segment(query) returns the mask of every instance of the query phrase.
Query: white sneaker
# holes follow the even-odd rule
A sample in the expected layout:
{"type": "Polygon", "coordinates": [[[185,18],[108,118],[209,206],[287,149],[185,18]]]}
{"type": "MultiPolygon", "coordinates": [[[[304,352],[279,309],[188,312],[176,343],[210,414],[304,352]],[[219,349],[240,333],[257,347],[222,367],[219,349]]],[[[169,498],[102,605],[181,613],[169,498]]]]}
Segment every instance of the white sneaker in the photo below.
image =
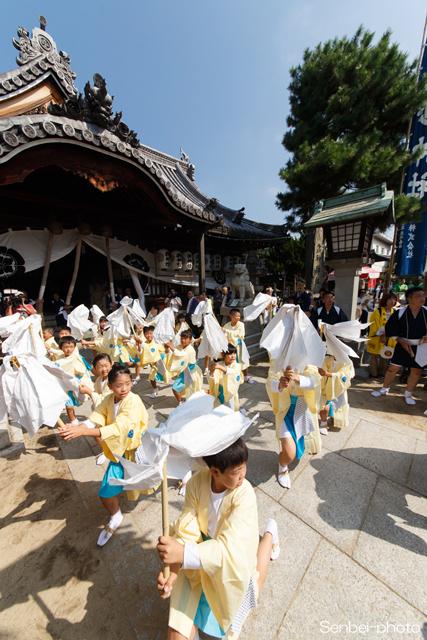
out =
{"type": "Polygon", "coordinates": [[[154,391],[149,397],[152,399],[156,398],[158,396],[158,392],[156,391],[154,391]]]}
{"type": "Polygon", "coordinates": [[[245,382],[252,385],[253,384],[255,384],[255,382],[252,378],[248,377],[246,379],[245,377],[245,382]]]}
{"type": "Polygon", "coordinates": [[[319,431],[322,435],[327,436],[328,434],[328,429],[325,427],[321,427],[320,426],[319,431]]]}

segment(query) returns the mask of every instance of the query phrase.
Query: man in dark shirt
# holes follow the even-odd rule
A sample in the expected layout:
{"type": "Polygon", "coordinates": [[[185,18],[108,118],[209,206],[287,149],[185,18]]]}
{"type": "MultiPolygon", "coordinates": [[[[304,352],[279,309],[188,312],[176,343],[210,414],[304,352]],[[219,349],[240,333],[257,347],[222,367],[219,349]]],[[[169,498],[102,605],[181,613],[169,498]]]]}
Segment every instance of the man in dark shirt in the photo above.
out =
{"type": "Polygon", "coordinates": [[[328,324],[333,325],[342,322],[348,321],[348,318],[344,312],[338,307],[334,305],[334,295],[330,292],[325,292],[323,298],[323,305],[317,309],[313,310],[310,316],[310,320],[316,329],[319,331],[318,321],[320,320],[328,324]]]}
{"type": "Polygon", "coordinates": [[[401,366],[409,368],[411,372],[409,376],[405,393],[405,400],[408,405],[415,405],[416,403],[412,396],[414,390],[421,377],[422,366],[416,360],[418,346],[427,342],[427,309],[425,305],[426,295],[421,287],[414,287],[406,291],[407,307],[402,307],[391,315],[385,326],[385,338],[395,337],[397,342],[390,364],[385,376],[383,386],[379,391],[372,391],[371,396],[378,397],[389,394],[390,386],[394,380],[401,366]]]}

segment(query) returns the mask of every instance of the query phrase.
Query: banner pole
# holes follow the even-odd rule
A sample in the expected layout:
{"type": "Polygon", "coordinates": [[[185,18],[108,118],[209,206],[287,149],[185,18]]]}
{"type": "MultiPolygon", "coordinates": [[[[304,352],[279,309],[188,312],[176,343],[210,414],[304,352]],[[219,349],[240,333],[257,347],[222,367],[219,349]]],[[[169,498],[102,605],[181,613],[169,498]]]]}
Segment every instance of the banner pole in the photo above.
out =
{"type": "Polygon", "coordinates": [[[42,280],[36,304],[36,308],[38,313],[43,316],[43,299],[45,291],[49,269],[51,257],[54,235],[50,230],[49,232],[48,245],[46,254],[44,268],[42,276],[42,280]]]}
{"type": "MultiPolygon", "coordinates": [[[[396,245],[398,226],[395,222],[395,226],[391,251],[388,273],[384,279],[383,294],[388,292],[390,285],[394,264],[396,249],[396,245]]],[[[423,54],[426,42],[427,24],[427,13],[423,33],[423,38],[417,68],[417,82],[418,82],[420,73],[423,54]]],[[[406,137],[406,142],[405,146],[408,150],[410,133],[413,117],[409,121],[406,137]]],[[[406,167],[402,171],[401,183],[400,186],[399,195],[402,194],[403,190],[406,167]]]]}
{"type": "MultiPolygon", "coordinates": [[[[168,505],[168,496],[167,473],[167,458],[164,463],[163,469],[162,492],[162,528],[163,536],[169,536],[169,528],[168,505]]],[[[170,568],[168,564],[163,564],[163,574],[166,579],[168,579],[170,574],[170,568]]]]}
{"type": "Polygon", "coordinates": [[[82,243],[82,236],[80,232],[79,232],[77,241],[75,261],[72,277],[68,291],[65,303],[66,305],[70,305],[71,298],[73,293],[78,272],[80,260],[82,243]]]}
{"type": "Polygon", "coordinates": [[[108,271],[110,287],[110,292],[112,303],[113,309],[114,311],[117,307],[115,299],[115,295],[113,278],[111,258],[110,252],[109,239],[107,236],[105,240],[108,271]]]}

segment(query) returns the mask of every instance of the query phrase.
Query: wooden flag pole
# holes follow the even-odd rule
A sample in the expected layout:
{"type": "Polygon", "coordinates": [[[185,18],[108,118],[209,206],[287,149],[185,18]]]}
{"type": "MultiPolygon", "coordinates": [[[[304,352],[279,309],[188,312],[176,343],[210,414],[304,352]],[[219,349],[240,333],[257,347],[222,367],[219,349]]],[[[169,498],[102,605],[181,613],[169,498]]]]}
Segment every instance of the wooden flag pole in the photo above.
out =
{"type": "Polygon", "coordinates": [[[127,316],[134,336],[136,339],[136,335],[133,323],[130,316],[128,309],[126,305],[124,305],[127,316]]]}
{"type": "MultiPolygon", "coordinates": [[[[169,536],[169,526],[168,503],[168,495],[167,472],[167,460],[165,460],[163,468],[162,493],[162,530],[163,536],[169,536]]],[[[166,579],[168,579],[170,574],[170,568],[168,564],[164,564],[163,569],[163,574],[166,579]]]]}
{"type": "Polygon", "coordinates": [[[78,235],[78,239],[76,248],[76,252],[74,268],[66,299],[65,304],[70,306],[71,299],[74,289],[76,281],[79,268],[81,252],[82,244],[82,235],[80,232],[78,235]]]}

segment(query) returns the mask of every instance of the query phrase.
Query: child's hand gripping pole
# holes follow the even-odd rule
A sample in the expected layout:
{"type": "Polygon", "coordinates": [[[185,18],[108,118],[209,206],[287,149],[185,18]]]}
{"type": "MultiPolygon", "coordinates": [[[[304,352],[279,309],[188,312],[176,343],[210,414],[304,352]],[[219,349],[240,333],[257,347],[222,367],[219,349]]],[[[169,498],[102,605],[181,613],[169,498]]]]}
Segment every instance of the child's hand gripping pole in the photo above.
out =
{"type": "MultiPolygon", "coordinates": [[[[169,528],[168,505],[168,496],[167,473],[167,460],[165,460],[163,468],[162,493],[162,530],[163,536],[169,536],[169,528]]],[[[170,568],[169,564],[164,564],[163,569],[163,574],[166,579],[168,579],[170,574],[170,568]]]]}

